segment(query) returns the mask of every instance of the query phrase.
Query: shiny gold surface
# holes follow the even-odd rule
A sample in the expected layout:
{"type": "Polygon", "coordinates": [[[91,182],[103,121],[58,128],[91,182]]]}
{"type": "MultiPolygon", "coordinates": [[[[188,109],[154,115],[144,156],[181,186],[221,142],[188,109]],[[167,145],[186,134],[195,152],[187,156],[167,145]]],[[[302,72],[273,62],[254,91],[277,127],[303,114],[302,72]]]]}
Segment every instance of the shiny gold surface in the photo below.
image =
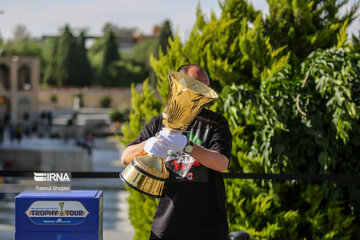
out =
{"type": "Polygon", "coordinates": [[[63,208],[64,206],[64,202],[59,202],[60,210],[60,216],[64,216],[63,208]]]}
{"type": "Polygon", "coordinates": [[[156,177],[161,178],[168,178],[169,175],[165,167],[164,163],[164,159],[149,155],[143,155],[145,156],[133,158],[133,160],[136,166],[148,173],[156,177]]]}
{"type": "Polygon", "coordinates": [[[192,121],[195,118],[205,105],[218,97],[217,93],[213,90],[201,82],[191,77],[181,73],[170,71],[169,74],[169,93],[166,105],[164,110],[162,114],[163,120],[163,124],[166,128],[181,131],[185,130],[192,121]]]}
{"type": "MultiPolygon", "coordinates": [[[[199,81],[181,73],[171,71],[169,74],[169,94],[166,105],[162,114],[163,120],[163,125],[167,128],[173,131],[184,131],[206,104],[218,97],[216,92],[199,81]]],[[[120,174],[121,179],[128,185],[136,190],[154,197],[161,197],[163,191],[165,180],[170,176],[164,164],[164,159],[149,155],[144,155],[133,159],[131,163],[120,174]]]]}
{"type": "MultiPolygon", "coordinates": [[[[164,173],[159,170],[155,170],[152,166],[150,167],[147,166],[138,158],[135,158],[132,163],[125,168],[121,173],[121,177],[128,185],[137,190],[146,194],[150,195],[154,197],[161,197],[165,181],[168,177],[168,173],[166,169],[164,169],[164,173]],[[137,169],[137,167],[147,172],[147,175],[137,169]]],[[[153,157],[157,162],[161,162],[158,158],[148,155],[139,158],[148,160],[153,157]]]]}

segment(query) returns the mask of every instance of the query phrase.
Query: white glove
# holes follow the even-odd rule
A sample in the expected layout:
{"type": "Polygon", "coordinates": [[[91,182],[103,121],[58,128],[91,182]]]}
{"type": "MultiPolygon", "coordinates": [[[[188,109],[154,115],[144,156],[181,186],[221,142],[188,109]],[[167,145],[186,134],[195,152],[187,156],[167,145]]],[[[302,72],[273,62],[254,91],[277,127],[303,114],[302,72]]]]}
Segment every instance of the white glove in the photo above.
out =
{"type": "Polygon", "coordinates": [[[164,143],[164,146],[170,150],[181,151],[184,149],[187,143],[187,137],[178,132],[176,133],[169,130],[165,128],[164,128],[158,133],[157,137],[164,143]]]}
{"type": "Polygon", "coordinates": [[[146,142],[144,146],[144,150],[150,155],[162,158],[164,158],[168,155],[167,154],[168,149],[164,147],[165,144],[159,139],[155,137],[150,137],[146,142]]]}

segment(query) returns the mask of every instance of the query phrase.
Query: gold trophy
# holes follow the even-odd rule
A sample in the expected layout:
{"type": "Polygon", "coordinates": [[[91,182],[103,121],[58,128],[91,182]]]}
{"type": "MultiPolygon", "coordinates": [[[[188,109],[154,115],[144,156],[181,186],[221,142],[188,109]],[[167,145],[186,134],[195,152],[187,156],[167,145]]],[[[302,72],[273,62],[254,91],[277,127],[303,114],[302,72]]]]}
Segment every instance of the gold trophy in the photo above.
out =
{"type": "MultiPolygon", "coordinates": [[[[174,132],[184,131],[203,108],[205,105],[218,97],[216,92],[201,82],[193,78],[182,73],[170,71],[169,74],[169,92],[167,102],[162,114],[162,122],[165,127],[166,128],[174,132]]],[[[124,182],[132,188],[144,194],[154,197],[161,197],[163,190],[165,181],[170,177],[165,165],[164,159],[147,154],[143,156],[135,157],[127,167],[121,172],[120,177],[124,182]]]]}
{"type": "Polygon", "coordinates": [[[63,208],[64,206],[64,202],[59,202],[60,210],[60,214],[59,212],[60,216],[64,216],[63,208]]]}

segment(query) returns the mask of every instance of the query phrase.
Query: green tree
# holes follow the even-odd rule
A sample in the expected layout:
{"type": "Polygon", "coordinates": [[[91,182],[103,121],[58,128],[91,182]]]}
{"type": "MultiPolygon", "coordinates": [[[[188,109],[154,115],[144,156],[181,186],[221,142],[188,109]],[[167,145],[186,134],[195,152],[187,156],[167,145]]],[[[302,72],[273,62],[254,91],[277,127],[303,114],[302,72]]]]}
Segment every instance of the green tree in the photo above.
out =
{"type": "Polygon", "coordinates": [[[110,65],[114,62],[120,60],[120,55],[118,51],[119,47],[119,45],[115,35],[114,32],[110,31],[108,31],[104,33],[104,40],[102,48],[103,53],[102,60],[102,64],[103,68],[105,68],[109,65],[110,65]]]}
{"type": "Polygon", "coordinates": [[[91,76],[92,70],[91,70],[89,61],[87,55],[87,50],[85,46],[85,42],[86,38],[84,32],[81,32],[77,38],[76,59],[76,63],[75,61],[77,71],[75,73],[76,82],[73,84],[76,86],[90,86],[91,84],[91,76]]]}
{"type": "Polygon", "coordinates": [[[76,38],[72,34],[68,25],[66,25],[64,31],[60,37],[58,41],[56,55],[56,65],[55,74],[56,82],[58,86],[70,86],[76,84],[76,71],[78,71],[75,64],[77,60],[76,55],[77,45],[76,38]]]}
{"type": "Polygon", "coordinates": [[[169,45],[169,39],[173,39],[173,33],[172,35],[171,25],[169,20],[166,20],[162,25],[162,26],[158,39],[156,49],[158,50],[155,52],[156,57],[157,55],[158,57],[158,53],[157,51],[160,51],[165,55],[167,53],[167,49],[169,45]]]}
{"type": "Polygon", "coordinates": [[[26,39],[18,41],[15,42],[11,41],[6,42],[3,46],[3,55],[10,56],[16,56],[33,57],[37,57],[41,58],[41,53],[42,47],[38,40],[26,39]]]}
{"type": "MultiPolygon", "coordinates": [[[[356,172],[359,167],[354,161],[354,156],[347,155],[348,151],[352,152],[357,146],[343,141],[352,129],[357,129],[358,110],[355,106],[358,99],[347,90],[354,89],[360,83],[356,78],[357,72],[352,69],[359,69],[358,56],[352,55],[348,50],[332,48],[326,51],[319,50],[308,57],[302,66],[302,72],[295,81],[299,82],[308,76],[308,84],[304,91],[304,103],[300,105],[307,114],[305,119],[296,106],[296,94],[298,87],[290,76],[290,69],[286,67],[266,79],[257,90],[244,84],[224,88],[222,95],[225,100],[225,109],[237,138],[233,153],[237,158],[236,165],[232,164],[231,169],[236,171],[251,172],[280,173],[349,173],[349,165],[356,172]],[[341,99],[345,95],[350,98],[341,99]],[[339,111],[345,114],[335,114],[339,111]],[[245,134],[246,140],[241,139],[245,134]]],[[[229,216],[232,230],[248,230],[255,239],[353,239],[358,224],[355,220],[358,216],[358,187],[348,184],[337,184],[326,182],[317,185],[294,181],[276,183],[239,180],[240,181],[228,181],[227,188],[232,195],[228,199],[229,216]],[[250,196],[257,187],[260,191],[256,192],[266,199],[262,209],[256,209],[260,195],[250,196]],[[260,214],[260,222],[252,218],[260,214]],[[289,220],[282,216],[290,216],[289,220]],[[292,226],[291,230],[286,226],[292,226]]]]}
{"type": "Polygon", "coordinates": [[[103,37],[97,39],[91,48],[89,52],[89,57],[95,76],[93,80],[93,85],[97,85],[109,87],[114,86],[121,86],[122,84],[120,80],[121,66],[119,66],[120,55],[119,52],[119,45],[117,41],[116,36],[109,26],[104,28],[104,33],[103,37]]]}
{"type": "Polygon", "coordinates": [[[150,38],[152,39],[147,39],[135,45],[132,50],[128,56],[123,58],[124,62],[126,61],[129,65],[131,63],[130,68],[126,68],[129,70],[129,69],[138,67],[140,70],[137,76],[136,77],[128,78],[129,79],[133,79],[133,82],[139,82],[143,81],[143,79],[149,78],[151,85],[155,85],[155,76],[150,64],[150,57],[151,55],[156,53],[157,46],[158,42],[158,38],[150,38]]]}
{"type": "Polygon", "coordinates": [[[60,37],[48,37],[45,42],[42,48],[42,55],[44,59],[44,83],[49,85],[66,86],[87,86],[91,85],[91,76],[92,70],[87,55],[85,44],[86,37],[84,32],[81,32],[77,38],[73,36],[68,25],[66,25],[63,32],[60,37]]]}
{"type": "Polygon", "coordinates": [[[119,31],[120,33],[120,29],[117,25],[110,22],[106,22],[108,23],[105,23],[102,29],[103,34],[105,35],[107,33],[111,32],[115,34],[116,35],[118,35],[119,31]]]}
{"type": "Polygon", "coordinates": [[[155,53],[157,48],[158,38],[148,39],[135,45],[130,53],[120,55],[118,50],[114,50],[119,48],[115,37],[117,32],[122,31],[116,26],[107,22],[103,28],[103,37],[96,39],[95,43],[89,48],[88,54],[94,77],[93,81],[93,85],[98,85],[112,87],[130,87],[132,83],[140,83],[147,77],[152,80],[152,85],[155,85],[152,76],[152,69],[149,61],[150,55],[155,53]]]}
{"type": "Polygon", "coordinates": [[[102,51],[101,51],[103,43],[103,37],[99,37],[101,38],[96,38],[94,43],[92,45],[88,51],[88,57],[91,68],[93,73],[92,80],[92,85],[100,85],[100,78],[102,55],[102,51]]]}
{"type": "Polygon", "coordinates": [[[134,62],[132,63],[138,64],[145,67],[149,69],[151,67],[150,64],[150,55],[155,53],[156,48],[157,44],[157,39],[155,38],[150,38],[152,39],[147,39],[135,45],[132,49],[128,57],[129,61],[134,62]]]}
{"type": "Polygon", "coordinates": [[[270,38],[272,46],[277,47],[286,46],[291,53],[291,62],[293,66],[297,65],[302,61],[313,51],[318,48],[324,49],[334,45],[337,40],[336,35],[347,19],[350,23],[354,21],[359,4],[358,2],[350,8],[351,9],[339,17],[340,9],[350,2],[347,0],[317,0],[313,1],[301,0],[268,0],[269,8],[269,14],[265,21],[266,21],[265,29],[267,34],[270,38]]]}
{"type": "Polygon", "coordinates": [[[56,79],[56,63],[57,65],[56,57],[57,51],[58,37],[54,37],[50,38],[46,38],[42,49],[42,56],[44,60],[44,64],[42,68],[43,74],[43,83],[47,85],[53,86],[57,84],[56,79]]]}
{"type": "Polygon", "coordinates": [[[26,26],[20,24],[16,26],[14,30],[14,34],[13,38],[8,40],[8,41],[2,43],[2,55],[12,56],[37,57],[41,57],[41,43],[36,39],[31,39],[31,35],[27,30],[26,26]]]}
{"type": "Polygon", "coordinates": [[[102,57],[100,71],[100,85],[105,86],[114,86],[119,85],[119,80],[118,76],[119,70],[116,64],[117,61],[120,60],[120,55],[118,51],[118,45],[117,40],[115,34],[111,31],[109,31],[104,33],[104,37],[102,49],[102,57]]]}
{"type": "Polygon", "coordinates": [[[352,35],[351,40],[353,49],[355,50],[353,51],[360,52],[360,32],[359,30],[358,36],[357,36],[353,34],[352,35]]]}
{"type": "Polygon", "coordinates": [[[129,87],[134,83],[142,83],[147,76],[147,72],[146,71],[142,66],[138,64],[134,64],[133,62],[123,59],[116,63],[117,71],[118,73],[117,78],[121,81],[116,81],[113,86],[124,87],[129,87]]]}

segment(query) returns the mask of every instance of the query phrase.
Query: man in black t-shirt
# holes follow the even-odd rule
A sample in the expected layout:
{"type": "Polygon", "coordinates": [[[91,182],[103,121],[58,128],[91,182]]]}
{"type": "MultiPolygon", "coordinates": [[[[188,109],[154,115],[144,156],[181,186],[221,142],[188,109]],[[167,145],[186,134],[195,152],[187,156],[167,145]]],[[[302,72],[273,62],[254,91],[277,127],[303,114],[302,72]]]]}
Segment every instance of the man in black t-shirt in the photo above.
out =
{"type": "MultiPolygon", "coordinates": [[[[227,120],[220,114],[204,109],[198,115],[183,133],[174,133],[164,128],[161,114],[154,117],[144,126],[136,140],[129,143],[122,156],[123,164],[129,164],[133,158],[146,152],[152,155],[165,158],[166,167],[169,171],[169,178],[165,185],[163,196],[159,201],[153,221],[150,239],[167,239],[226,240],[229,231],[225,206],[225,191],[222,173],[228,166],[231,153],[232,139],[227,120]]],[[[179,71],[209,86],[209,80],[205,71],[198,65],[191,64],[180,67],[179,71]]]]}

